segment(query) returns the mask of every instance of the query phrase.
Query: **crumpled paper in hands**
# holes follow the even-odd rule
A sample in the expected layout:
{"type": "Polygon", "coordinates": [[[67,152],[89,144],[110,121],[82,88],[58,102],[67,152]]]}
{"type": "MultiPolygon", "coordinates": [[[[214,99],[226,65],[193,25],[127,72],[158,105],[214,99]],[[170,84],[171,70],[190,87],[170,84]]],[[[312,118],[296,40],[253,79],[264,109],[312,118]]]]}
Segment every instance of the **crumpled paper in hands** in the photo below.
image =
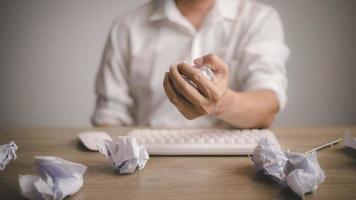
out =
{"type": "Polygon", "coordinates": [[[355,149],[356,149],[356,139],[354,138],[353,137],[350,132],[349,130],[345,130],[344,139],[343,137],[344,145],[344,146],[349,147],[355,149]]]}
{"type": "Polygon", "coordinates": [[[253,157],[252,159],[255,163],[256,167],[258,171],[263,170],[265,174],[271,176],[274,180],[278,181],[282,185],[288,185],[290,189],[301,197],[308,193],[313,193],[317,188],[318,184],[322,183],[325,179],[325,175],[319,164],[317,159],[316,152],[313,152],[309,154],[301,154],[281,151],[280,149],[276,148],[273,143],[266,138],[262,138],[259,142],[253,153],[253,157]]]}
{"type": "Polygon", "coordinates": [[[10,160],[15,160],[17,157],[15,152],[18,150],[18,146],[16,145],[14,141],[12,141],[8,144],[0,145],[0,170],[3,171],[8,164],[9,164],[10,160]]]}
{"type": "Polygon", "coordinates": [[[108,140],[102,140],[98,142],[98,146],[99,152],[106,156],[110,163],[118,170],[119,174],[127,174],[134,173],[137,168],[141,170],[144,168],[149,158],[149,156],[145,146],[143,145],[138,145],[135,137],[129,136],[119,136],[117,139],[112,141],[108,140]]]}
{"type": "Polygon", "coordinates": [[[61,200],[70,195],[74,194],[82,187],[83,183],[83,175],[86,171],[87,167],[81,164],[68,161],[57,157],[47,156],[37,156],[35,163],[39,176],[29,175],[19,175],[19,180],[20,190],[23,196],[30,199],[42,199],[47,200],[51,199],[56,200],[61,200]]]}

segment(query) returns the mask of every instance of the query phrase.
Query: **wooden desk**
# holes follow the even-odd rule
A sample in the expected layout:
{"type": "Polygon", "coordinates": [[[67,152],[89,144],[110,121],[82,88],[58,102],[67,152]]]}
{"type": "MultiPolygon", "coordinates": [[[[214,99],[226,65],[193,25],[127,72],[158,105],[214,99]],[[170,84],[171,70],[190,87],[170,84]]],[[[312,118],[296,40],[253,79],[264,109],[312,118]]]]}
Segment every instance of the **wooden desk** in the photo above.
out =
{"type": "MultiPolygon", "coordinates": [[[[0,172],[0,199],[22,199],[18,190],[18,174],[36,174],[33,163],[35,155],[51,155],[87,165],[88,169],[84,177],[84,184],[80,191],[70,199],[200,199],[205,200],[213,199],[298,199],[289,189],[282,190],[276,183],[265,177],[256,176],[253,162],[247,157],[151,157],[145,169],[134,174],[121,176],[116,174],[112,167],[107,163],[104,157],[95,152],[88,152],[77,142],[76,134],[87,129],[53,129],[47,128],[15,129],[1,128],[0,133],[0,144],[7,143],[14,140],[19,147],[17,160],[11,162],[4,172],[0,172]]],[[[318,157],[321,167],[326,171],[326,181],[319,186],[315,195],[307,195],[307,199],[356,199],[356,154],[354,150],[344,148],[341,143],[335,147],[324,150],[318,153],[318,157]]],[[[344,128],[320,128],[318,129],[280,129],[274,130],[282,146],[293,151],[303,152],[313,146],[343,135],[344,128]]],[[[125,134],[131,128],[113,129],[102,129],[114,136],[125,134]]],[[[356,127],[349,127],[355,135],[356,127]]]]}

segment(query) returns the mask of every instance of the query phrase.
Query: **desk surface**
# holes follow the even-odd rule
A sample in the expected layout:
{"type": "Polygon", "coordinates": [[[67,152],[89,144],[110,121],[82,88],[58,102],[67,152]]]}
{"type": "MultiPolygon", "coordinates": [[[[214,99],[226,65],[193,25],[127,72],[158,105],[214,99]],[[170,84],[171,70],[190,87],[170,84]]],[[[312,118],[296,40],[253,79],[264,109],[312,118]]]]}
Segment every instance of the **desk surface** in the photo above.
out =
{"type": "MultiPolygon", "coordinates": [[[[247,157],[151,157],[144,170],[131,175],[117,175],[113,169],[106,161],[104,157],[95,152],[89,152],[76,140],[76,133],[90,129],[72,129],[61,128],[57,129],[41,128],[22,129],[18,128],[1,128],[0,133],[0,144],[7,143],[14,140],[19,147],[17,160],[11,162],[4,172],[0,172],[0,199],[22,199],[18,190],[18,174],[36,174],[34,166],[34,156],[39,155],[51,155],[87,165],[88,169],[84,177],[84,184],[80,191],[70,199],[205,199],[299,199],[289,190],[280,188],[276,183],[265,177],[256,175],[253,162],[247,157]]],[[[326,180],[319,187],[315,195],[308,195],[306,199],[356,199],[356,153],[352,149],[344,148],[341,143],[335,147],[323,150],[317,154],[321,166],[326,173],[326,180]]],[[[302,152],[316,145],[335,138],[343,136],[344,128],[319,128],[317,129],[278,129],[274,131],[283,148],[287,148],[293,151],[302,152]]],[[[115,136],[126,134],[131,128],[110,129],[101,129],[115,136]]],[[[356,127],[349,127],[352,133],[356,133],[356,127]]]]}

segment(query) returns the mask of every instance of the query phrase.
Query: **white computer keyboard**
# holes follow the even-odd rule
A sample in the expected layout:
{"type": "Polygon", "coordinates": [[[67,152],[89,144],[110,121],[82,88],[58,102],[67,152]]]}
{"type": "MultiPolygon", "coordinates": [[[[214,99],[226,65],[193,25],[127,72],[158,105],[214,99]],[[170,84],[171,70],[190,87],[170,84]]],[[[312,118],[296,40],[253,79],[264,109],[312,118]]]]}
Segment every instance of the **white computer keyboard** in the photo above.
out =
{"type": "Polygon", "coordinates": [[[150,155],[248,155],[252,153],[258,142],[261,138],[266,137],[275,143],[278,148],[280,148],[280,146],[272,131],[267,129],[259,130],[256,129],[252,130],[237,130],[215,129],[214,130],[208,129],[135,129],[128,133],[128,135],[136,137],[139,144],[145,145],[150,155]]]}

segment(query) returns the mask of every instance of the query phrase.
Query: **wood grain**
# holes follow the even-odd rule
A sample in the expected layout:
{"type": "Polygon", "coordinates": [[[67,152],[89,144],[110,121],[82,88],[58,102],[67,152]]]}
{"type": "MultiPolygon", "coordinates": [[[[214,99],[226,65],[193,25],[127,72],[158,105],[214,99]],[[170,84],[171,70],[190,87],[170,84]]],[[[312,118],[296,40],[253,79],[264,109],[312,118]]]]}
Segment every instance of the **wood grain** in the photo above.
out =
{"type": "MultiPolygon", "coordinates": [[[[19,147],[17,160],[11,162],[9,166],[0,175],[0,199],[21,199],[18,187],[18,174],[36,174],[33,163],[35,155],[50,155],[59,157],[86,165],[88,169],[84,177],[84,185],[78,193],[68,199],[185,199],[200,199],[204,200],[217,199],[299,199],[290,190],[284,189],[268,178],[256,174],[253,163],[248,157],[238,156],[200,157],[196,156],[164,157],[151,157],[144,170],[131,175],[120,176],[109,166],[104,157],[95,152],[87,151],[78,141],[76,137],[77,133],[94,129],[76,128],[0,128],[0,145],[14,140],[19,147]]],[[[327,176],[325,182],[321,184],[315,194],[307,196],[307,199],[356,199],[356,151],[345,148],[340,144],[334,147],[323,150],[318,153],[318,159],[327,176]]],[[[274,130],[278,139],[283,147],[292,151],[303,152],[314,146],[338,137],[342,137],[345,127],[335,128],[279,129],[274,130]]],[[[132,127],[124,128],[105,128],[97,130],[107,131],[113,137],[126,134],[132,127]]],[[[348,127],[355,136],[356,134],[356,127],[348,127]]]]}

